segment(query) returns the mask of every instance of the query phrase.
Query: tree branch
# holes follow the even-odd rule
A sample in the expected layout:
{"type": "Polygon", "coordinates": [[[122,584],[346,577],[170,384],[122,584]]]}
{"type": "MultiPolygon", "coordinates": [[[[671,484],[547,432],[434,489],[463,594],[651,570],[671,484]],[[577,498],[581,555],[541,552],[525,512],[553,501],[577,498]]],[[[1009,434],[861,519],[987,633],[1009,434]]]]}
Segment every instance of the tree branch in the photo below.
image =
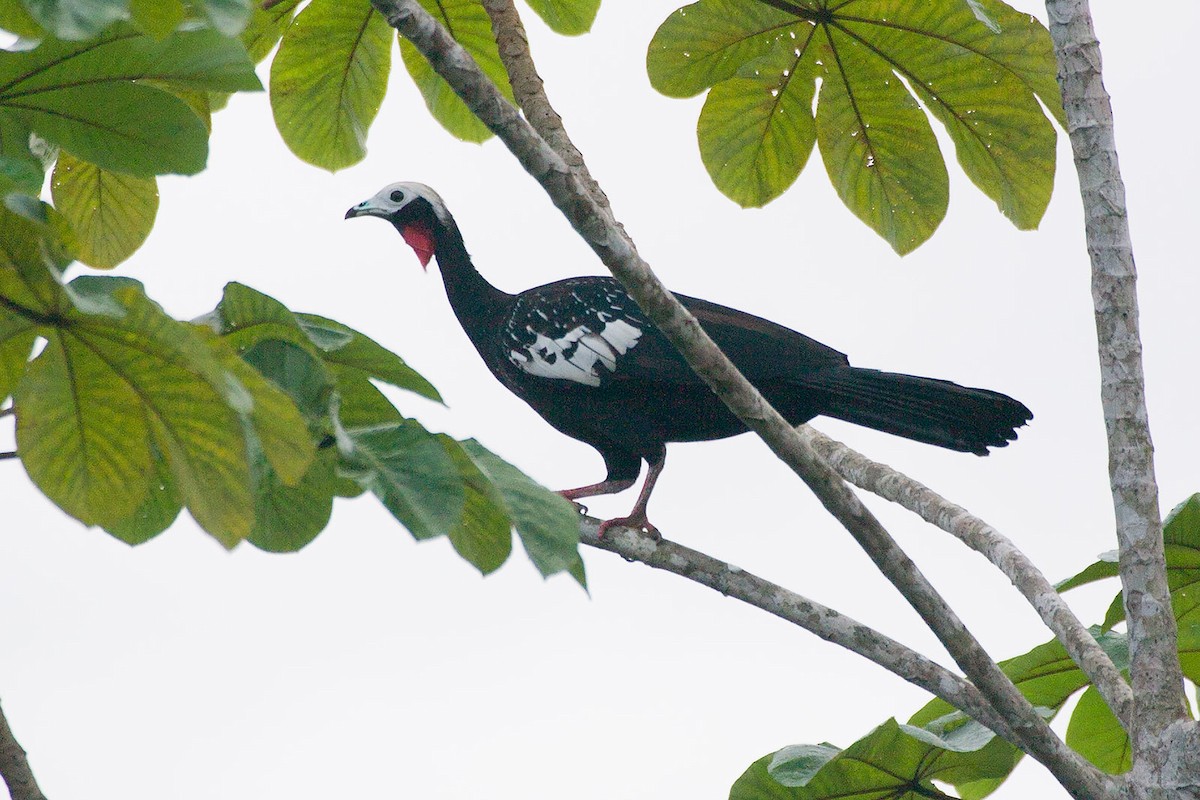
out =
{"type": "Polygon", "coordinates": [[[574,172],[598,206],[611,214],[608,198],[591,174],[580,152],[574,145],[566,131],[561,117],[552,106],[544,90],[544,85],[533,61],[525,29],[512,0],[482,0],[482,4],[489,16],[501,59],[514,92],[514,96],[526,119],[544,140],[574,172]]]}
{"type": "Polygon", "coordinates": [[[1126,730],[1130,729],[1133,710],[1133,693],[1111,659],[1033,562],[1009,540],[993,527],[919,482],[886,465],[871,460],[842,443],[828,437],[808,425],[798,427],[801,435],[843,479],[905,508],[945,531],[985,557],[1002,572],[1031,604],[1047,626],[1064,645],[1069,655],[1097,688],[1126,730]]]}
{"type": "Polygon", "coordinates": [[[374,7],[417,48],[477,116],[504,142],[522,166],[540,183],[563,214],[643,310],[729,408],[804,480],[821,502],[856,539],[885,576],[899,589],[983,695],[1011,724],[1024,749],[1049,768],[1074,797],[1092,799],[1109,794],[1112,781],[1064,745],[1000,669],[862,503],[746,380],[637,254],[632,242],[598,204],[571,170],[494,87],[468,53],[414,0],[372,0],[374,7]]]}
{"type": "Polygon", "coordinates": [[[855,653],[960,709],[1019,748],[1023,747],[1009,727],[973,685],[931,660],[880,632],[841,613],[746,571],[703,553],[642,531],[625,528],[611,528],[601,539],[598,519],[584,517],[581,523],[581,543],[617,554],[624,558],[675,574],[746,603],[798,626],[829,642],[855,653]]]}
{"type": "Polygon", "coordinates": [[[8,788],[12,800],[47,800],[41,791],[31,770],[24,750],[17,741],[1,708],[0,711],[0,774],[8,788]]]}
{"type": "Polygon", "coordinates": [[[1101,398],[1109,448],[1109,469],[1120,555],[1119,566],[1130,642],[1131,680],[1138,707],[1132,732],[1135,769],[1162,761],[1162,734],[1171,724],[1189,717],[1177,649],[1177,632],[1167,580],[1158,495],[1146,406],[1136,287],[1136,270],[1129,231],[1124,189],[1117,158],[1111,102],[1102,82],[1101,56],[1086,0],[1047,0],[1050,28],[1058,64],[1068,128],[1084,206],[1086,238],[1092,266],[1092,286],[1101,373],[1101,398]]]}

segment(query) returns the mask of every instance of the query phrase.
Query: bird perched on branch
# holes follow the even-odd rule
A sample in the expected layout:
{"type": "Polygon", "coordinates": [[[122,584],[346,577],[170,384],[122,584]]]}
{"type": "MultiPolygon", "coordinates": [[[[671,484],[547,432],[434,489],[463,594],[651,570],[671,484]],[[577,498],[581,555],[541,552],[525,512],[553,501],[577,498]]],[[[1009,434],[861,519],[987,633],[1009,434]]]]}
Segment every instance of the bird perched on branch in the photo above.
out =
{"type": "MultiPolygon", "coordinates": [[[[631,514],[602,523],[601,534],[611,526],[634,527],[657,533],[647,518],[647,502],[665,463],[666,443],[722,439],[747,430],[691,369],[615,279],[608,277],[574,277],[510,295],[490,285],[474,267],[455,221],[437,192],[420,183],[393,183],[347,211],[345,217],[374,216],[391,222],[425,266],[436,256],[450,303],[461,325],[492,374],[560,432],[594,447],[604,459],[608,476],[601,482],[560,492],[570,500],[620,492],[636,483],[644,459],[650,468],[631,514]]],[[[957,451],[986,455],[989,447],[1004,447],[1033,415],[1023,404],[1003,394],[944,381],[849,366],[847,356],[802,334],[753,315],[696,298],[676,295],[739,369],[793,426],[823,415],[957,451]]]]}

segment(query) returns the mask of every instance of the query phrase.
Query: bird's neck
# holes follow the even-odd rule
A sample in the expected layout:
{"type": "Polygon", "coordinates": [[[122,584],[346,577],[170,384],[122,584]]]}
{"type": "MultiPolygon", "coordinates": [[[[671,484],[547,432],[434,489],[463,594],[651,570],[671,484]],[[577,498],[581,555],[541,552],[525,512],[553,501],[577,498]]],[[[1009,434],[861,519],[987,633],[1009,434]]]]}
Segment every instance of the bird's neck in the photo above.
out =
{"type": "Polygon", "coordinates": [[[513,297],[491,285],[474,267],[457,227],[452,223],[438,226],[435,232],[435,253],[450,304],[463,327],[478,349],[480,342],[474,340],[492,328],[490,324],[507,309],[513,297]]]}

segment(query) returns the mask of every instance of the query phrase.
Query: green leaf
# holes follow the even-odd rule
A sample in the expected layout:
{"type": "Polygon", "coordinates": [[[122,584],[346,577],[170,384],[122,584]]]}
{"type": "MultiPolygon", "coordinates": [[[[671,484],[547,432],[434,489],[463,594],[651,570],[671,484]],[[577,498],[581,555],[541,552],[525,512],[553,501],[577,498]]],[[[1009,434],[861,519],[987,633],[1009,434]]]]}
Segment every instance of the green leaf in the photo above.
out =
{"type": "Polygon", "coordinates": [[[3,183],[6,192],[16,190],[32,196],[40,195],[44,179],[44,164],[31,150],[31,134],[29,128],[14,115],[0,112],[0,179],[3,183]]]}
{"type": "Polygon", "coordinates": [[[51,190],[56,207],[73,226],[80,240],[79,259],[90,266],[102,269],[112,268],[127,258],[141,246],[153,227],[159,200],[155,178],[140,178],[107,171],[64,152],[60,155],[52,177],[51,190]]]}
{"type": "Polygon", "coordinates": [[[729,800],[794,800],[805,796],[802,789],[786,786],[773,778],[768,771],[775,754],[769,754],[754,762],[735,782],[729,791],[729,800]]]}
{"type": "Polygon", "coordinates": [[[4,30],[26,39],[41,39],[44,35],[44,31],[20,0],[0,0],[0,29],[4,30]]]}
{"type": "Polygon", "coordinates": [[[26,9],[42,28],[62,40],[81,40],[91,38],[97,35],[111,24],[128,16],[129,10],[129,0],[23,0],[26,9]]]}
{"type": "Polygon", "coordinates": [[[1089,687],[1082,695],[1071,717],[1066,734],[1066,744],[1078,752],[1100,769],[1113,774],[1126,772],[1132,767],[1132,750],[1130,740],[1120,723],[1095,687],[1089,687]]]}
{"type": "Polygon", "coordinates": [[[498,492],[498,499],[515,528],[530,559],[544,577],[564,571],[582,570],[582,560],[578,552],[579,536],[579,516],[572,504],[556,493],[539,485],[514,466],[505,461],[472,439],[462,442],[462,447],[498,492]]]}
{"type": "Polygon", "coordinates": [[[291,150],[301,159],[332,172],[356,163],[364,157],[367,132],[377,113],[386,90],[391,59],[392,29],[366,0],[315,0],[295,17],[287,31],[271,67],[270,92],[276,127],[291,150]]]}
{"type": "Polygon", "coordinates": [[[133,24],[142,31],[155,38],[162,39],[176,30],[185,19],[187,12],[183,0],[130,0],[130,13],[133,24]]]}
{"type": "MultiPolygon", "coordinates": [[[[483,71],[509,100],[513,100],[513,94],[493,36],[489,17],[478,0],[420,0],[422,6],[444,26],[461,46],[469,52],[483,71]]],[[[432,116],[450,133],[460,139],[471,142],[481,142],[491,137],[491,132],[475,116],[442,78],[438,76],[421,53],[407,40],[400,38],[400,48],[403,61],[410,75],[418,87],[432,116]]]]}
{"type": "Polygon", "coordinates": [[[102,168],[146,178],[165,173],[193,174],[203,168],[207,155],[207,129],[187,103],[150,83],[176,88],[228,91],[260,88],[252,64],[240,44],[209,30],[178,32],[159,40],[122,27],[104,37],[84,42],[45,41],[35,50],[0,54],[0,115],[15,119],[78,157],[102,168]]]}
{"type": "Polygon", "coordinates": [[[312,314],[296,314],[300,326],[314,344],[322,349],[326,363],[354,368],[371,377],[439,403],[444,402],[436,389],[422,376],[410,367],[398,356],[363,334],[332,320],[312,314]]]}
{"type": "Polygon", "coordinates": [[[0,308],[0,403],[8,398],[25,370],[37,336],[35,324],[30,320],[0,308]]]}
{"type": "Polygon", "coordinates": [[[202,121],[184,102],[168,93],[140,84],[117,83],[113,84],[71,86],[48,90],[18,98],[0,96],[0,106],[16,114],[33,129],[54,143],[103,168],[145,178],[168,173],[191,175],[203,170],[207,157],[207,131],[202,121]]]}
{"type": "Polygon", "coordinates": [[[806,785],[818,771],[834,757],[840,753],[842,749],[826,743],[816,745],[790,745],[774,753],[767,767],[768,775],[780,784],[789,787],[800,787],[806,785]]]}
{"type": "Polygon", "coordinates": [[[590,31],[600,4],[600,0],[527,0],[528,4],[554,32],[565,35],[579,35],[590,31]]]}
{"type": "Polygon", "coordinates": [[[288,394],[303,415],[310,420],[319,421],[328,417],[333,389],[333,378],[323,363],[303,348],[289,342],[276,339],[260,341],[244,352],[241,357],[273,383],[288,394]]]}
{"type": "Polygon", "coordinates": [[[880,235],[901,255],[911,251],[929,238],[944,216],[949,202],[948,174],[928,119],[902,83],[892,73],[892,66],[859,40],[836,29],[829,31],[828,52],[838,67],[821,84],[816,122],[820,151],[833,187],[847,207],[880,235]]]}
{"type": "Polygon", "coordinates": [[[791,798],[811,800],[894,798],[898,800],[915,800],[942,796],[933,784],[934,780],[952,782],[969,774],[979,778],[1003,776],[1012,767],[1003,759],[975,760],[968,774],[962,764],[946,762],[946,757],[956,754],[945,749],[948,742],[924,730],[890,720],[841,752],[831,746],[790,748],[781,759],[779,754],[755,762],[730,791],[730,800],[757,800],[761,798],[791,798]],[[778,788],[772,788],[762,779],[765,771],[778,788]]]}
{"type": "Polygon", "coordinates": [[[4,297],[6,309],[31,321],[43,324],[55,324],[62,312],[72,304],[69,293],[60,280],[61,271],[72,261],[71,251],[74,247],[73,236],[68,223],[51,207],[39,201],[19,195],[8,195],[0,209],[0,297],[4,297]]]}
{"type": "Polygon", "coordinates": [[[292,22],[299,0],[285,0],[267,9],[263,9],[260,4],[255,4],[248,24],[241,34],[240,39],[254,63],[262,62],[275,46],[292,22]]]}
{"type": "Polygon", "coordinates": [[[1049,33],[1034,19],[996,0],[963,3],[959,0],[857,0],[832,7],[816,0],[797,0],[793,14],[754,0],[701,0],[677,11],[660,26],[648,50],[647,67],[653,86],[666,95],[684,97],[712,88],[697,130],[705,163],[718,188],[743,205],[761,205],[784,191],[804,165],[811,142],[808,88],[818,78],[822,83],[815,114],[817,137],[827,171],[843,202],[901,253],[907,253],[927,239],[943,218],[948,200],[948,178],[925,109],[947,128],[964,171],[1020,229],[1036,227],[1047,207],[1053,183],[1056,134],[1037,99],[1061,122],[1063,118],[1049,33]]]}
{"type": "Polygon", "coordinates": [[[438,436],[460,474],[464,500],[461,519],[449,532],[449,538],[456,551],[485,576],[496,570],[507,560],[512,548],[512,523],[504,506],[504,498],[460,443],[443,434],[438,436]]]}
{"type": "MultiPolygon", "coordinates": [[[[1175,616],[1180,629],[1200,621],[1200,492],[1176,506],[1165,518],[1163,528],[1168,582],[1175,616]]],[[[1057,588],[1062,591],[1118,574],[1115,552],[1101,554],[1100,559],[1075,576],[1059,584],[1057,588]]],[[[1107,630],[1126,618],[1122,595],[1117,593],[1107,611],[1103,626],[1107,630]]]]}
{"type": "Polygon", "coordinates": [[[326,527],[331,516],[334,491],[336,454],[331,450],[326,450],[318,456],[302,479],[293,486],[283,484],[273,470],[267,470],[257,483],[254,526],[247,540],[254,546],[267,552],[295,552],[307,545],[326,527]]]}
{"type": "Polygon", "coordinates": [[[460,470],[439,439],[411,419],[365,427],[346,427],[340,437],[344,469],[354,469],[353,476],[362,486],[376,495],[387,509],[419,540],[446,535],[457,526],[462,517],[466,500],[460,470]]]}
{"type": "Polygon", "coordinates": [[[251,0],[199,0],[198,4],[205,17],[215,30],[227,37],[234,37],[243,32],[251,16],[252,10],[251,0]]]}
{"type": "Polygon", "coordinates": [[[129,545],[134,546],[148,541],[164,531],[173,523],[180,513],[182,506],[175,492],[167,465],[161,455],[156,453],[154,458],[155,466],[155,476],[151,478],[149,492],[145,501],[131,516],[119,522],[105,527],[106,532],[129,545]]]}
{"type": "Polygon", "coordinates": [[[816,130],[811,108],[815,86],[810,77],[796,75],[787,67],[780,69],[763,62],[751,77],[738,77],[723,81],[710,91],[700,115],[697,130],[702,160],[716,187],[742,207],[761,206],[783,193],[796,179],[805,165],[816,140],[816,130]]]}
{"type": "Polygon", "coordinates": [[[1114,550],[1100,554],[1098,561],[1089,566],[1079,573],[1055,585],[1057,591],[1062,592],[1106,578],[1117,577],[1119,573],[1118,562],[1118,551],[1114,550]]]}
{"type": "Polygon", "coordinates": [[[780,42],[787,44],[805,40],[811,33],[812,25],[764,3],[741,0],[703,0],[678,9],[661,24],[647,50],[647,69],[652,86],[663,95],[680,98],[690,97],[738,74],[744,66],[778,52],[780,42]]]}
{"type": "Polygon", "coordinates": [[[78,278],[70,288],[77,307],[64,311],[59,327],[47,332],[48,345],[19,383],[14,401],[21,409],[17,430],[18,450],[33,481],[60,507],[87,524],[116,525],[134,514],[148,496],[155,448],[165,456],[176,492],[199,524],[228,547],[248,535],[254,513],[243,415],[249,416],[255,398],[221,364],[195,326],[169,319],[130,279],[78,278]]]}

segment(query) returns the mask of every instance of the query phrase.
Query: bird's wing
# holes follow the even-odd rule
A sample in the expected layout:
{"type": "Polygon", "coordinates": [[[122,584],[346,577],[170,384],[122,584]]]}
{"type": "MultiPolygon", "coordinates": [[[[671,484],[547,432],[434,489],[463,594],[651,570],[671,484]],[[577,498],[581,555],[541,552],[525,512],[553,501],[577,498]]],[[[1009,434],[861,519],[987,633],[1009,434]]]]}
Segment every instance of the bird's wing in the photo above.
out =
{"type": "MultiPolygon", "coordinates": [[[[522,292],[503,328],[502,347],[505,356],[519,369],[533,376],[593,386],[641,383],[688,385],[702,382],[659,330],[650,322],[614,278],[573,278],[522,292]]],[[[795,375],[812,370],[847,364],[844,355],[809,338],[764,319],[700,299],[676,295],[697,318],[705,329],[751,380],[795,375]]]]}

